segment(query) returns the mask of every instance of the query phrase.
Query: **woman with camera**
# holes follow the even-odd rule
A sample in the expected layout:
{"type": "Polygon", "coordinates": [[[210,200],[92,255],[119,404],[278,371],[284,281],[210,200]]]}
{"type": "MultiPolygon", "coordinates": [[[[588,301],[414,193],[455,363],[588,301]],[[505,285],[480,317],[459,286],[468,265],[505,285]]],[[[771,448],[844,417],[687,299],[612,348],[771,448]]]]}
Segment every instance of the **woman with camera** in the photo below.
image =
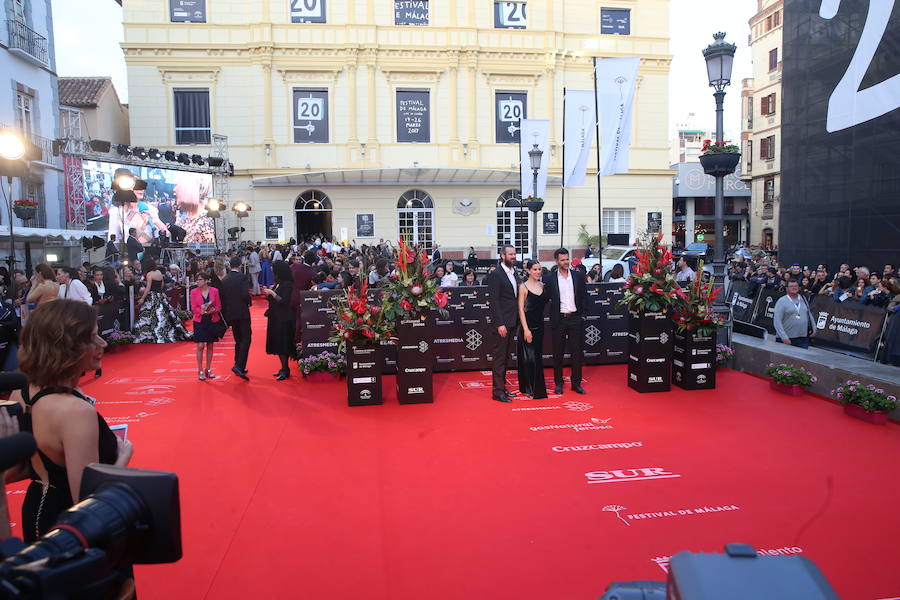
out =
{"type": "Polygon", "coordinates": [[[131,443],[116,436],[94,407],[94,401],[77,387],[82,372],[99,370],[106,342],[98,335],[96,308],[76,300],[60,299],[40,306],[32,312],[22,334],[19,354],[21,371],[28,377],[29,387],[23,392],[13,392],[12,398],[20,403],[26,416],[26,424],[36,439],[38,451],[32,458],[28,469],[31,480],[22,509],[23,532],[26,543],[31,543],[49,530],[60,514],[78,501],[83,469],[92,462],[127,466],[134,452],[131,443]]]}

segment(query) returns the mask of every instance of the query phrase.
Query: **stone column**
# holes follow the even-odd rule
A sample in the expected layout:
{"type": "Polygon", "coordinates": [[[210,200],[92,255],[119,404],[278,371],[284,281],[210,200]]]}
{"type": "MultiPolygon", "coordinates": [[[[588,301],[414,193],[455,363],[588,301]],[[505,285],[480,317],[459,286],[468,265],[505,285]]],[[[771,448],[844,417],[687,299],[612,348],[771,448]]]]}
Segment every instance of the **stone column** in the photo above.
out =
{"type": "Polygon", "coordinates": [[[452,65],[449,68],[450,81],[449,79],[449,92],[450,96],[449,101],[449,133],[450,143],[454,145],[459,143],[458,122],[458,69],[456,65],[452,65]]]}
{"type": "Polygon", "coordinates": [[[354,145],[358,143],[358,124],[357,101],[357,68],[356,64],[351,64],[347,66],[347,84],[349,123],[348,144],[354,145]]]}

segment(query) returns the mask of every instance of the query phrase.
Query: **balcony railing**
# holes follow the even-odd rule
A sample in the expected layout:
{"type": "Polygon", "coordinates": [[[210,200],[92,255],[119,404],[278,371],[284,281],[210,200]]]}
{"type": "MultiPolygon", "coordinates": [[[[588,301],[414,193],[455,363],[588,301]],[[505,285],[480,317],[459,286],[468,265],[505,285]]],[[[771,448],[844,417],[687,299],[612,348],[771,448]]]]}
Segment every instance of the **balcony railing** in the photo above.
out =
{"type": "Polygon", "coordinates": [[[9,41],[9,49],[12,51],[21,51],[34,59],[43,65],[49,65],[48,44],[47,39],[18,20],[7,20],[7,26],[9,41]]]}

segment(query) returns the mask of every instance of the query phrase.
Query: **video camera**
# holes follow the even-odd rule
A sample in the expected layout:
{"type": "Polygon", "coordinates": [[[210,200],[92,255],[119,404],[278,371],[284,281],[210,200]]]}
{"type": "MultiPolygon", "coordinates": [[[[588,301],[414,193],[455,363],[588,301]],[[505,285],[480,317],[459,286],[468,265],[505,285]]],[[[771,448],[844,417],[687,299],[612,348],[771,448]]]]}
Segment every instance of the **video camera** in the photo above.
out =
{"type": "Polygon", "coordinates": [[[14,538],[0,544],[0,599],[47,600],[67,599],[76,600],[115,598],[130,574],[130,565],[178,562],[182,554],[178,480],[176,474],[96,464],[86,467],[82,478],[81,495],[83,500],[62,514],[50,532],[28,547],[14,538]]]}

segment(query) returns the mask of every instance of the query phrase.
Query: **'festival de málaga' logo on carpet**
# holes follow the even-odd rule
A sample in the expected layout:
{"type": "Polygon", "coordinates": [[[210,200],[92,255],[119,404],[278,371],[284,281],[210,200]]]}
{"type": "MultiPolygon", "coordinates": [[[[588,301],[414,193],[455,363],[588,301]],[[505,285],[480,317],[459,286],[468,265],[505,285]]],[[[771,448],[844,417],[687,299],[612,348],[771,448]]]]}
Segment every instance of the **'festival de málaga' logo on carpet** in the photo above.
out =
{"type": "Polygon", "coordinates": [[[597,484],[648,480],[655,479],[680,478],[681,475],[673,473],[663,468],[655,467],[647,467],[643,468],[619,469],[613,470],[585,472],[588,484],[597,484]]]}

